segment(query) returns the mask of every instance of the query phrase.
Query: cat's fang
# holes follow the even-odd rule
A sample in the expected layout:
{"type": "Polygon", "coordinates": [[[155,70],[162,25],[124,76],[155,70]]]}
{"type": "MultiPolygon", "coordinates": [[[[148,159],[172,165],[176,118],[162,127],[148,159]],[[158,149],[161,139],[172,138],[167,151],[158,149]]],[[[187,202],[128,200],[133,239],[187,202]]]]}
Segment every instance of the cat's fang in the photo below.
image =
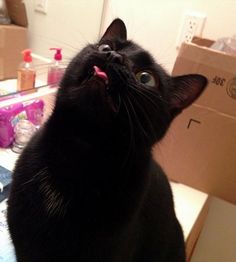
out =
{"type": "Polygon", "coordinates": [[[99,77],[103,79],[104,81],[105,79],[106,84],[108,82],[108,78],[107,74],[103,71],[97,66],[93,66],[94,70],[94,75],[99,77]]]}

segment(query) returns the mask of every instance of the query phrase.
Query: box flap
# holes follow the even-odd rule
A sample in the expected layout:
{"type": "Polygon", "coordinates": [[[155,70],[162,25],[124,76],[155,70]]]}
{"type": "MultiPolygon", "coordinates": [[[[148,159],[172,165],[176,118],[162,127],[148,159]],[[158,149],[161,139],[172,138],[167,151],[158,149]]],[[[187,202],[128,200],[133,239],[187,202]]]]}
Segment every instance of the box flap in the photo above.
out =
{"type": "Polygon", "coordinates": [[[225,71],[230,73],[236,75],[236,57],[229,54],[208,48],[204,46],[199,46],[195,44],[192,43],[188,44],[187,43],[183,43],[179,52],[178,57],[182,57],[189,60],[193,61],[196,64],[202,65],[206,65],[210,67],[219,69],[225,72],[225,71]]]}
{"type": "Polygon", "coordinates": [[[8,13],[11,19],[12,23],[13,23],[20,26],[26,27],[28,26],[28,22],[27,17],[25,5],[22,0],[6,0],[7,10],[8,8],[8,13]]]}
{"type": "Polygon", "coordinates": [[[192,43],[196,44],[200,46],[211,47],[215,41],[209,39],[197,37],[198,36],[194,36],[192,40],[192,43]]]}

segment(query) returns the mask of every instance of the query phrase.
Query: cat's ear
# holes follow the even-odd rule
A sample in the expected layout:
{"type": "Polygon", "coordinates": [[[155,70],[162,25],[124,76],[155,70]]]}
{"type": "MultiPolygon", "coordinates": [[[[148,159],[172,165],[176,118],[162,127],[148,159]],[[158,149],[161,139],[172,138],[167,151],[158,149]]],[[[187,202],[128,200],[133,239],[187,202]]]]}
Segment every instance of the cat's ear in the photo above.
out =
{"type": "Polygon", "coordinates": [[[128,40],[127,39],[127,32],[126,27],[124,23],[121,19],[117,18],[118,19],[113,20],[113,22],[111,23],[102,37],[100,41],[105,40],[112,40],[116,39],[124,41],[128,40]]]}
{"type": "Polygon", "coordinates": [[[174,114],[177,114],[190,105],[198,98],[205,88],[208,82],[206,77],[196,74],[189,74],[191,75],[186,75],[174,77],[172,79],[174,84],[172,89],[170,91],[170,103],[171,109],[174,114]]]}

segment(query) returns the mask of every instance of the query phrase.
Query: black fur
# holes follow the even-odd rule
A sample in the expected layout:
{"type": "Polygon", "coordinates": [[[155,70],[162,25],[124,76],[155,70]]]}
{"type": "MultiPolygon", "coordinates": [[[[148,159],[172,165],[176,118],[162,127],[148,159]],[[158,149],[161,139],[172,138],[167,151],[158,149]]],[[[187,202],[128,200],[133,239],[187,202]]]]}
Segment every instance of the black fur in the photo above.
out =
{"type": "Polygon", "coordinates": [[[87,46],[74,58],[68,67],[58,92],[55,108],[50,118],[31,140],[19,159],[15,168],[11,193],[9,198],[8,219],[10,233],[16,250],[17,262],[57,262],[61,261],[106,262],[138,262],[185,261],[184,241],[181,228],[175,215],[171,190],[167,179],[160,166],[154,163],[151,156],[152,145],[163,137],[173,118],[198,97],[206,85],[206,79],[199,75],[180,76],[175,78],[171,77],[157,64],[149,53],[136,44],[126,39],[126,29],[122,20],[116,19],[109,27],[98,44],[87,46]],[[156,84],[149,86],[138,81],[136,74],[141,71],[151,72],[156,84]],[[108,82],[94,75],[94,65],[105,71],[108,77],[108,82]],[[108,44],[112,50],[101,49],[101,44],[108,44]]]}

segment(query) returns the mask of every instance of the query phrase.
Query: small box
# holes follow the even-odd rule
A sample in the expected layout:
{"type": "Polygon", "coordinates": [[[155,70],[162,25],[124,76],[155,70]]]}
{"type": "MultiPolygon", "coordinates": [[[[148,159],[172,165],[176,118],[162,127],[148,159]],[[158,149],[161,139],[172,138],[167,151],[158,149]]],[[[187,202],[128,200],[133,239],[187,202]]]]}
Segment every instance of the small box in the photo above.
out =
{"type": "Polygon", "coordinates": [[[0,80],[13,78],[17,78],[17,70],[22,59],[22,53],[21,55],[22,50],[26,49],[28,45],[27,38],[27,24],[28,26],[27,20],[26,11],[24,3],[20,0],[6,0],[7,7],[9,16],[13,24],[7,25],[0,25],[0,80]]]}
{"type": "Polygon", "coordinates": [[[173,69],[173,75],[179,75],[195,73],[202,74],[208,78],[209,83],[205,91],[196,101],[192,106],[185,110],[175,119],[166,136],[158,146],[154,147],[153,153],[155,158],[162,166],[170,179],[187,185],[202,191],[221,198],[236,204],[236,56],[212,50],[208,47],[213,41],[201,39],[197,39],[195,43],[184,43],[181,48],[173,69]]]}

